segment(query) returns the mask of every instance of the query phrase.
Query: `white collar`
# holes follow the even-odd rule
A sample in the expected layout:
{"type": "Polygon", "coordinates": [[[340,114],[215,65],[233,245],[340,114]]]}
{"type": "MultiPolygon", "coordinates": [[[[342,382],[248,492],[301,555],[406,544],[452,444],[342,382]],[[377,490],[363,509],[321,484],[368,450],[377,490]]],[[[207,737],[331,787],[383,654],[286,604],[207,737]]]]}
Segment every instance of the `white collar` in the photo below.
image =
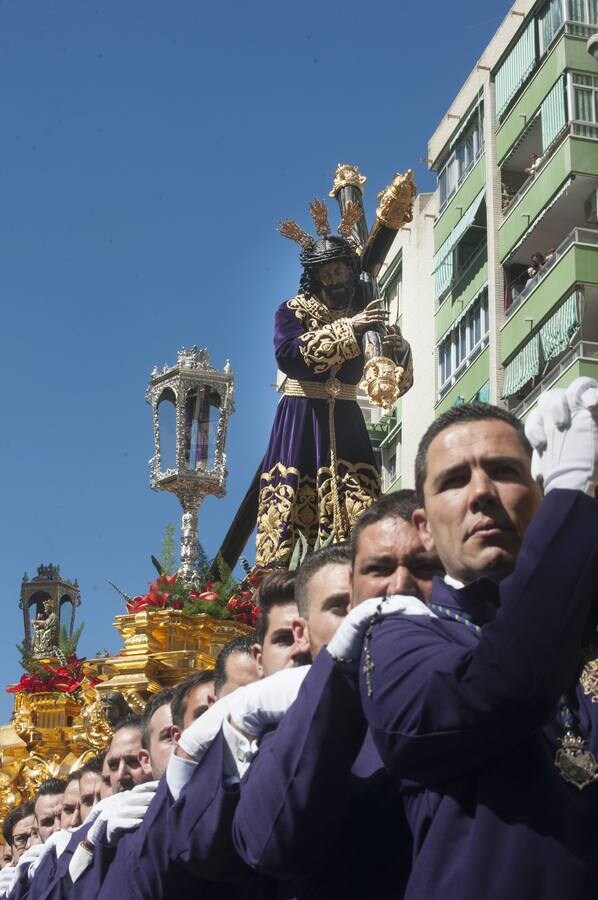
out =
{"type": "Polygon", "coordinates": [[[449,575],[444,575],[444,582],[448,585],[454,588],[458,589],[462,589],[465,585],[464,583],[456,579],[449,575]]]}

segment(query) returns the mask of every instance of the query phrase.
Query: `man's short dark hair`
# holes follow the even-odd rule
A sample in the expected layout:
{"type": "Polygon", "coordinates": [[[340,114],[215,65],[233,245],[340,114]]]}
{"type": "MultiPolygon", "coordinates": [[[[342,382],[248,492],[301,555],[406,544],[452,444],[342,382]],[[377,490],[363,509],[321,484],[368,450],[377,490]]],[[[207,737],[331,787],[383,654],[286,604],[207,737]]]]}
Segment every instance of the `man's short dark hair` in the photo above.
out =
{"type": "Polygon", "coordinates": [[[412,489],[403,489],[382,496],[375,501],[369,508],[364,511],[357,521],[352,530],[350,543],[351,549],[351,561],[354,565],[358,549],[359,538],[364,529],[385,519],[402,519],[410,524],[413,512],[419,507],[416,496],[416,492],[412,489]]]}
{"type": "Polygon", "coordinates": [[[83,766],[80,767],[78,771],[79,779],[85,774],[90,773],[101,775],[104,759],[105,759],[106,751],[103,752],[91,758],[85,762],[83,766]]]}
{"type": "Polygon", "coordinates": [[[295,602],[295,589],[296,571],[278,570],[267,575],[262,582],[254,599],[260,610],[260,614],[256,626],[257,642],[263,644],[268,629],[270,613],[273,607],[285,605],[295,602]]]}
{"type": "Polygon", "coordinates": [[[48,778],[40,784],[36,793],[35,799],[42,796],[55,795],[63,794],[67,784],[66,780],[55,778],[48,778]]]}
{"type": "Polygon", "coordinates": [[[170,706],[175,691],[175,687],[167,687],[158,693],[151,696],[146,705],[141,718],[142,722],[141,735],[141,744],[144,749],[149,750],[150,732],[150,722],[152,717],[157,710],[163,706],[170,706]]]}
{"type": "Polygon", "coordinates": [[[523,422],[509,412],[498,407],[488,404],[474,401],[453,406],[433,421],[421,439],[417,451],[415,463],[415,487],[419,505],[424,507],[424,484],[427,472],[427,454],[431,443],[438,434],[450,427],[477,421],[497,420],[511,426],[516,432],[525,451],[532,458],[532,448],[525,434],[523,422]]]}
{"type": "Polygon", "coordinates": [[[186,713],[189,694],[195,688],[200,685],[214,681],[214,670],[210,669],[194,672],[178,684],[176,685],[171,702],[171,709],[173,724],[178,726],[181,730],[183,727],[183,720],[186,713]]]}
{"type": "Polygon", "coordinates": [[[295,596],[300,616],[307,619],[309,615],[310,602],[309,598],[308,585],[313,576],[325,566],[335,564],[343,565],[351,563],[351,550],[348,542],[331,545],[307,556],[298,571],[295,586],[295,596]]]}
{"type": "Polygon", "coordinates": [[[256,640],[256,634],[253,632],[246,635],[242,635],[224,645],[217,657],[214,669],[214,692],[217,697],[226,681],[226,663],[230,656],[236,654],[246,655],[252,658],[252,647],[256,640]]]}
{"type": "Polygon", "coordinates": [[[17,823],[26,817],[34,814],[34,801],[27,801],[12,810],[5,818],[3,825],[3,834],[5,842],[10,846],[13,842],[13,830],[17,823]]]}
{"type": "Polygon", "coordinates": [[[121,730],[129,728],[130,729],[138,729],[141,733],[143,726],[143,719],[142,715],[131,713],[120,719],[114,728],[111,741],[117,733],[121,730]]]}

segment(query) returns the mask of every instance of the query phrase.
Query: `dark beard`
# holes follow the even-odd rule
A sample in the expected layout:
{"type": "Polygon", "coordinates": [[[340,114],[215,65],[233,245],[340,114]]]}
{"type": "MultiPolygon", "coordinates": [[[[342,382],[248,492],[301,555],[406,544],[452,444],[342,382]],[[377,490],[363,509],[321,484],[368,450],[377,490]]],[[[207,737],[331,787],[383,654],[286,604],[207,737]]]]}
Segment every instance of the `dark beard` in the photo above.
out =
{"type": "Polygon", "coordinates": [[[332,309],[341,309],[347,307],[353,299],[355,291],[355,286],[353,281],[346,283],[340,283],[321,287],[321,291],[325,305],[332,309]]]}

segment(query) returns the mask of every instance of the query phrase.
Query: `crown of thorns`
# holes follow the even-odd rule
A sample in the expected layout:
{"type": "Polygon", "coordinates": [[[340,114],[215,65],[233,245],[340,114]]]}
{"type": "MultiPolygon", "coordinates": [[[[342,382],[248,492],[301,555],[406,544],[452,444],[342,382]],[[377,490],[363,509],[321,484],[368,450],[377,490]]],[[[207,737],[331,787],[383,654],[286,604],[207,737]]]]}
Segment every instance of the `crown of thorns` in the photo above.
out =
{"type": "MultiPolygon", "coordinates": [[[[350,245],[348,249],[357,250],[357,244],[352,236],[353,229],[355,225],[363,215],[363,209],[359,203],[351,201],[344,208],[340,224],[337,230],[339,235],[350,245]]],[[[318,239],[310,235],[293,220],[282,220],[278,226],[278,231],[284,236],[292,240],[301,246],[304,252],[313,250],[318,239]]],[[[317,235],[321,238],[331,238],[331,228],[329,222],[327,205],[325,201],[315,198],[309,205],[310,212],[315,225],[317,235]]]]}

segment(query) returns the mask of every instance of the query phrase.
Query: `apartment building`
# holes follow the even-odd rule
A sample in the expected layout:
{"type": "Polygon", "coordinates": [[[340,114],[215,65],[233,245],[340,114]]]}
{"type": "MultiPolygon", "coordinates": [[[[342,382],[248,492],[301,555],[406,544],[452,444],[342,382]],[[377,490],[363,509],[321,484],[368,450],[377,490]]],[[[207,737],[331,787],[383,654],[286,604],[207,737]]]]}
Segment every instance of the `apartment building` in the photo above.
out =
{"type": "MultiPolygon", "coordinates": [[[[410,262],[420,280],[414,290],[403,289],[402,321],[416,360],[416,385],[390,415],[373,424],[372,433],[381,453],[385,489],[412,485],[414,446],[431,418],[455,404],[477,399],[498,403],[524,419],[544,389],[565,385],[579,375],[598,377],[598,61],[587,52],[586,42],[598,29],[598,0],[550,0],[538,4],[522,0],[512,7],[428,143],[428,164],[438,177],[434,195],[424,195],[425,212],[418,210],[420,234],[431,231],[431,244],[421,237],[416,252],[424,256],[410,262]],[[427,371],[431,339],[423,318],[432,322],[433,379],[427,371]],[[400,437],[403,458],[392,460],[393,434],[400,437]]],[[[380,285],[390,306],[393,301],[393,274],[397,264],[407,271],[403,236],[392,247],[380,285]]]]}

